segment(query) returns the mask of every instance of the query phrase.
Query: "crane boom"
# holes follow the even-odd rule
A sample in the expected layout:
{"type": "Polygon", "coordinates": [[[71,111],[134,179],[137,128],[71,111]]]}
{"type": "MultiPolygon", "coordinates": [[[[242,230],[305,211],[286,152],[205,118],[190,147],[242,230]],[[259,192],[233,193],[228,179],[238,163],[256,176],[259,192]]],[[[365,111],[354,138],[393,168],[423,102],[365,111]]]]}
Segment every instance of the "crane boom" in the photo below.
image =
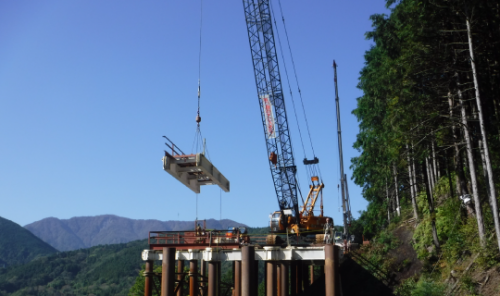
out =
{"type": "Polygon", "coordinates": [[[338,144],[339,153],[340,171],[341,177],[340,184],[341,182],[342,204],[343,212],[344,234],[348,236],[352,218],[351,216],[350,201],[348,192],[347,181],[347,177],[344,172],[342,143],[341,128],[340,111],[338,91],[337,78],[337,66],[334,59],[333,63],[334,73],[335,94],[336,112],[337,122],[338,144]]]}
{"type": "Polygon", "coordinates": [[[269,0],[243,0],[244,9],[255,77],[258,99],[260,107],[270,168],[280,209],[282,213],[286,210],[292,210],[286,215],[291,215],[299,221],[299,215],[297,193],[296,168],[294,160],[282,87],[274,38],[269,0]]]}

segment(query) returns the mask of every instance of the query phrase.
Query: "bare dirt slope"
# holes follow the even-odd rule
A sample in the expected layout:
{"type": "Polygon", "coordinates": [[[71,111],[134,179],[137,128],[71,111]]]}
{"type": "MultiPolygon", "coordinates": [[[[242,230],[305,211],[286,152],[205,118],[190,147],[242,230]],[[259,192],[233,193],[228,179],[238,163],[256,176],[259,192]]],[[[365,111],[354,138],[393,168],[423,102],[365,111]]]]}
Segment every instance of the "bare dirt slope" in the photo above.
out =
{"type": "Polygon", "coordinates": [[[342,264],[340,269],[342,280],[342,287],[345,295],[361,296],[370,295],[395,295],[394,290],[402,281],[411,277],[418,277],[423,268],[423,263],[418,259],[415,251],[412,246],[413,227],[409,226],[403,226],[396,229],[392,232],[396,242],[396,246],[388,251],[378,263],[374,258],[384,246],[380,244],[367,246],[348,254],[346,259],[342,264]]]}
{"type": "Polygon", "coordinates": [[[423,268],[423,263],[417,258],[417,254],[412,245],[413,230],[411,226],[403,226],[394,230],[393,234],[400,243],[398,247],[389,251],[387,256],[392,260],[391,267],[395,276],[394,279],[396,283],[400,283],[401,281],[420,274],[423,268]]]}
{"type": "Polygon", "coordinates": [[[448,287],[447,291],[448,295],[467,296],[471,295],[492,296],[496,296],[500,295],[500,267],[496,266],[491,268],[483,268],[473,261],[477,257],[476,254],[458,262],[453,266],[452,270],[453,270],[443,282],[448,287]]]}
{"type": "Polygon", "coordinates": [[[435,282],[442,284],[445,288],[444,296],[467,296],[471,295],[492,296],[500,296],[500,266],[496,265],[490,268],[486,268],[479,264],[477,254],[470,254],[459,260],[452,267],[448,266],[444,260],[439,260],[438,256],[426,263],[419,259],[412,245],[413,225],[403,225],[390,232],[397,240],[397,246],[388,251],[379,262],[373,264],[373,257],[380,245],[365,247],[351,253],[341,267],[342,284],[345,291],[350,293],[343,295],[358,296],[371,295],[398,295],[394,292],[403,281],[412,278],[417,282],[424,272],[429,276],[431,272],[435,282]]]}

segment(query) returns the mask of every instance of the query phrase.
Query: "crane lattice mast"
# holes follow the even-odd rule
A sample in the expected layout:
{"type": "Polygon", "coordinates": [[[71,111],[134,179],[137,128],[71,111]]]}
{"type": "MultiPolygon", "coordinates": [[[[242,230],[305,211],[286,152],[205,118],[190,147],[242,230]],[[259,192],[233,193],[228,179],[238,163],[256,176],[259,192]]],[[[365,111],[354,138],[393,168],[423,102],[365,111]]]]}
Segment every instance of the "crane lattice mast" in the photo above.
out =
{"type": "Polygon", "coordinates": [[[291,210],[294,217],[299,221],[299,217],[297,193],[296,168],[293,155],[290,135],[289,131],[281,80],[278,64],[278,57],[276,51],[269,0],[243,0],[244,9],[255,77],[258,99],[261,112],[267,150],[269,157],[269,163],[280,209],[283,213],[287,210],[291,210]]]}
{"type": "Polygon", "coordinates": [[[341,128],[340,111],[338,91],[337,78],[337,66],[334,60],[333,62],[334,74],[335,94],[336,110],[337,124],[338,142],[340,169],[341,181],[340,179],[341,186],[342,202],[343,214],[344,230],[344,234],[349,235],[349,228],[351,224],[351,214],[350,203],[347,184],[347,177],[344,172],[342,143],[341,128]]]}

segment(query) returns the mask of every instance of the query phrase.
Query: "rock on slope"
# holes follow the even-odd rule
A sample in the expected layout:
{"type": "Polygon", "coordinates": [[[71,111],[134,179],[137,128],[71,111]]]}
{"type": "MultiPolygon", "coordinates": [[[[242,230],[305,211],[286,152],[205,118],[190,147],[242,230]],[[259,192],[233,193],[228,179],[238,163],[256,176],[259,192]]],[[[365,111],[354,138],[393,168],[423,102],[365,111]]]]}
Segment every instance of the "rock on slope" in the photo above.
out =
{"type": "MultiPolygon", "coordinates": [[[[25,228],[58,250],[65,251],[87,248],[98,245],[107,244],[125,243],[131,241],[147,238],[149,231],[169,231],[193,229],[195,224],[191,221],[170,221],[148,220],[137,220],[120,217],[112,215],[101,215],[92,217],[76,217],[69,219],[46,218],[36,222],[26,225],[25,228]]],[[[245,225],[228,219],[219,220],[209,219],[207,222],[207,228],[218,229],[226,229],[230,226],[243,226],[245,225]]]]}
{"type": "Polygon", "coordinates": [[[38,257],[49,255],[57,252],[58,251],[34,235],[29,231],[17,224],[0,216],[0,267],[6,265],[25,264],[38,257]]]}

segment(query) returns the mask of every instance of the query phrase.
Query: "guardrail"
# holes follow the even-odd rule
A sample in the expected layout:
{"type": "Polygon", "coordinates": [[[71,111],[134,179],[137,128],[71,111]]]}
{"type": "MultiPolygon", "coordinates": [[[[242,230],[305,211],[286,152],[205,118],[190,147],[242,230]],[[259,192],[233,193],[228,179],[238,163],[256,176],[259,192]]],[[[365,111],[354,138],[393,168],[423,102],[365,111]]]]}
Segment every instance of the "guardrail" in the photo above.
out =
{"type": "Polygon", "coordinates": [[[148,242],[151,249],[160,249],[164,247],[175,247],[179,249],[203,249],[208,247],[237,248],[239,247],[244,238],[239,232],[235,233],[229,233],[226,231],[221,231],[215,230],[211,231],[203,230],[198,231],[150,231],[148,242]]]}
{"type": "Polygon", "coordinates": [[[303,246],[324,245],[323,236],[307,236],[309,237],[273,233],[275,234],[242,234],[237,231],[234,232],[222,230],[199,230],[197,231],[150,231],[148,242],[151,249],[161,250],[164,247],[174,247],[178,249],[201,249],[218,247],[224,249],[239,248],[244,245],[251,245],[263,247],[266,246],[279,246],[286,247],[287,245],[294,246],[303,246]]]}

